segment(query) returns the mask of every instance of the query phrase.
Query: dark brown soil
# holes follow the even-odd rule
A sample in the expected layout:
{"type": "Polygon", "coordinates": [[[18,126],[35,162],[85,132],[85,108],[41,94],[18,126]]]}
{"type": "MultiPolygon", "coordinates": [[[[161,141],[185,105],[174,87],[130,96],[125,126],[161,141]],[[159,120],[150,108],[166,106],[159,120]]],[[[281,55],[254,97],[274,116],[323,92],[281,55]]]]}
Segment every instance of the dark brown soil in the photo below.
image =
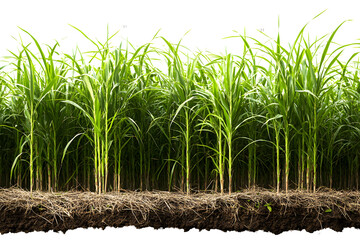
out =
{"type": "Polygon", "coordinates": [[[136,192],[114,193],[99,195],[87,192],[48,193],[38,192],[31,193],[17,189],[1,189],[0,194],[0,233],[16,232],[45,231],[51,230],[64,232],[70,229],[91,227],[97,228],[129,226],[163,228],[171,227],[189,230],[193,228],[202,229],[213,229],[242,231],[247,230],[252,231],[263,230],[278,234],[284,231],[304,229],[311,232],[325,228],[330,228],[336,231],[340,231],[346,227],[360,228],[360,192],[344,192],[326,191],[315,193],[292,192],[288,194],[278,194],[268,191],[249,191],[222,196],[218,194],[194,194],[189,196],[179,193],[155,192],[136,192]]]}

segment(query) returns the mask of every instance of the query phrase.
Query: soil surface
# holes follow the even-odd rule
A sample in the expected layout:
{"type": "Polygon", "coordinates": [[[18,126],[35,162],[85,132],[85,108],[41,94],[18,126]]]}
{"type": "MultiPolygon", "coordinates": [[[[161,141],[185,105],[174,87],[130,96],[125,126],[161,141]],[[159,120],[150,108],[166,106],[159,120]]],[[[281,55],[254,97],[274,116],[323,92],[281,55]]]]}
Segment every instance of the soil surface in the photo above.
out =
{"type": "Polygon", "coordinates": [[[252,231],[263,230],[278,234],[284,231],[304,229],[311,232],[325,228],[330,228],[336,231],[340,231],[346,227],[360,228],[360,192],[342,192],[325,190],[314,193],[294,192],[277,194],[266,190],[237,192],[230,196],[213,193],[199,193],[188,196],[180,193],[156,192],[132,192],[110,193],[99,195],[89,192],[73,192],[55,193],[35,192],[31,193],[18,189],[0,189],[0,233],[16,232],[45,231],[53,230],[65,232],[70,229],[94,227],[95,228],[134,226],[139,228],[151,226],[156,229],[170,227],[183,229],[187,231],[193,228],[210,230],[211,229],[243,231],[247,230],[252,231]]]}

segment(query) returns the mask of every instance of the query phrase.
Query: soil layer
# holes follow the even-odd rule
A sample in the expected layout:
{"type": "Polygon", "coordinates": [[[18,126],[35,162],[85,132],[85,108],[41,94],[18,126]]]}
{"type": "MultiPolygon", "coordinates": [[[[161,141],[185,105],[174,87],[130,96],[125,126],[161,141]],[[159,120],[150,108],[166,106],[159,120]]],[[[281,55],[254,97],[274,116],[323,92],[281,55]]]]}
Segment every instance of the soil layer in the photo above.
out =
{"type": "Polygon", "coordinates": [[[252,231],[263,230],[278,234],[284,231],[293,230],[305,230],[311,232],[325,228],[330,228],[336,231],[340,231],[346,227],[360,228],[360,192],[320,191],[316,193],[292,192],[288,194],[278,194],[265,190],[240,192],[231,195],[209,194],[199,193],[188,196],[180,193],[154,192],[133,192],[111,193],[100,195],[89,192],[77,192],[55,193],[35,192],[31,193],[18,189],[1,189],[0,194],[0,233],[16,232],[45,231],[53,230],[65,232],[70,229],[94,227],[95,228],[134,226],[139,228],[151,226],[156,229],[170,227],[183,229],[187,231],[193,228],[210,230],[211,229],[242,231],[247,230],[252,231]]]}

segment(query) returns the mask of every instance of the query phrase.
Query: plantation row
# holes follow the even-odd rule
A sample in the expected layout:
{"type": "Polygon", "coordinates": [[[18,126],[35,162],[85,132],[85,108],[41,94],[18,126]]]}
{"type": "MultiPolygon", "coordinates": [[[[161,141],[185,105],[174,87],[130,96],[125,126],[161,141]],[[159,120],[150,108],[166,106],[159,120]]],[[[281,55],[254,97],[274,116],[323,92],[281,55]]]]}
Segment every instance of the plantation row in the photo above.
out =
{"type": "Polygon", "coordinates": [[[314,42],[304,39],[302,29],[293,44],[287,47],[281,46],[280,37],[268,43],[263,43],[249,37],[239,36],[239,43],[244,45],[243,53],[220,55],[199,53],[190,54],[179,44],[173,45],[163,38],[156,38],[167,46],[160,50],[149,43],[133,50],[123,47],[113,48],[108,44],[111,37],[104,43],[91,40],[96,48],[89,57],[78,50],[71,54],[61,54],[57,52],[58,45],[43,47],[31,35],[33,43],[22,46],[20,53],[11,53],[12,57],[0,71],[0,187],[8,187],[14,185],[32,190],[62,190],[75,189],[102,192],[126,189],[149,190],[153,189],[185,191],[189,193],[193,190],[212,190],[229,193],[245,188],[259,186],[287,191],[291,188],[313,191],[320,186],[342,189],[359,189],[360,127],[360,88],[357,52],[344,62],[339,61],[342,52],[352,46],[337,46],[331,43],[338,28],[329,35],[314,42]]]}

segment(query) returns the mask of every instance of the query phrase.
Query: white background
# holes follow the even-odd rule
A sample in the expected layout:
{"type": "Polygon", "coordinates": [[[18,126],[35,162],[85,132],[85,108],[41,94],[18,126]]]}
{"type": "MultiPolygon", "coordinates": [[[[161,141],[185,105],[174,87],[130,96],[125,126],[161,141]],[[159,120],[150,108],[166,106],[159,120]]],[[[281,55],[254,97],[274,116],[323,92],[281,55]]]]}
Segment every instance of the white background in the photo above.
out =
{"type": "MultiPolygon", "coordinates": [[[[352,19],[352,21],[345,23],[336,36],[334,41],[344,44],[352,42],[360,42],[360,16],[357,1],[322,1],[316,0],[288,1],[260,0],[232,1],[192,0],[162,1],[158,0],[100,1],[87,0],[37,1],[2,0],[0,6],[0,56],[8,55],[7,49],[16,52],[21,38],[25,44],[30,42],[29,38],[18,27],[24,28],[36,37],[40,43],[53,45],[55,40],[59,41],[62,51],[69,53],[78,45],[82,50],[94,50],[90,43],[76,31],[67,24],[72,24],[85,32],[89,37],[103,41],[106,36],[106,29],[108,24],[110,32],[121,31],[113,41],[114,45],[127,39],[134,45],[139,46],[150,41],[155,33],[161,28],[160,35],[175,43],[189,30],[183,41],[184,45],[193,49],[207,50],[217,53],[231,52],[235,54],[240,53],[241,49],[240,39],[222,39],[228,36],[234,35],[234,30],[243,33],[245,29],[248,35],[261,39],[264,37],[256,30],[263,29],[265,34],[275,38],[278,30],[278,17],[280,17],[280,31],[283,44],[294,40],[297,34],[301,28],[315,16],[327,8],[324,14],[310,23],[308,30],[312,38],[319,37],[332,31],[343,21],[352,19]]],[[[224,233],[216,230],[209,232],[205,231],[200,233],[196,230],[185,233],[179,230],[172,229],[155,231],[148,228],[140,230],[131,227],[122,229],[90,230],[77,230],[69,232],[65,235],[52,233],[37,233],[27,234],[28,238],[41,239],[100,239],[106,236],[112,238],[138,238],[145,235],[146,239],[159,238],[185,239],[183,238],[202,239],[242,238],[249,239],[286,239],[290,238],[327,239],[347,238],[359,234],[358,230],[347,229],[345,232],[338,234],[330,230],[321,231],[313,234],[309,234],[305,232],[290,232],[277,236],[263,232],[253,233],[224,233]]],[[[24,233],[0,236],[1,239],[25,239],[24,233]]]]}
{"type": "Polygon", "coordinates": [[[1,29],[0,34],[0,56],[7,55],[7,49],[16,50],[20,43],[12,38],[20,39],[20,33],[25,43],[29,43],[29,38],[18,27],[23,28],[31,33],[42,43],[53,45],[55,40],[59,41],[62,50],[68,53],[78,45],[85,50],[93,49],[90,43],[75,30],[67,24],[71,24],[82,30],[91,38],[105,41],[107,24],[112,32],[120,31],[113,42],[116,46],[121,40],[129,39],[131,43],[137,46],[149,42],[157,31],[161,29],[159,35],[163,36],[173,42],[177,42],[186,32],[191,31],[184,37],[183,44],[194,49],[208,50],[218,53],[227,50],[236,54],[241,51],[241,39],[222,39],[228,36],[234,35],[234,30],[242,33],[246,30],[247,35],[260,38],[264,37],[256,30],[263,29],[265,34],[275,38],[278,30],[278,16],[280,20],[280,32],[283,43],[292,42],[301,28],[321,11],[328,10],[315,20],[311,22],[307,28],[312,37],[320,37],[332,31],[343,21],[353,19],[341,28],[334,40],[341,43],[353,42],[360,38],[360,15],[355,1],[336,1],[314,1],[304,0],[300,1],[258,0],[247,1],[179,0],[175,1],[165,0],[94,1],[66,0],[58,1],[46,0],[42,1],[38,0],[26,1],[14,0],[10,1],[2,1],[0,7],[1,11],[0,18],[1,29]]]}

